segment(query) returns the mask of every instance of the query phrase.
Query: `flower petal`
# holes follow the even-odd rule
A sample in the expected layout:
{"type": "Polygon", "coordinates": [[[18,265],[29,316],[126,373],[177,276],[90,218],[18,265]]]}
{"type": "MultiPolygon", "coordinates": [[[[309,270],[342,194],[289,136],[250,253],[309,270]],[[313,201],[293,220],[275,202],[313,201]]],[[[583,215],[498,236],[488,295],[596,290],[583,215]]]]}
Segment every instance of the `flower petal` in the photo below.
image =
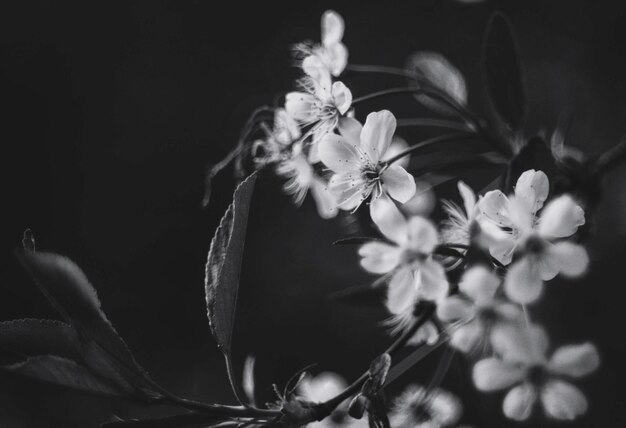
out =
{"type": "Polygon", "coordinates": [[[555,351],[549,362],[549,367],[552,372],[573,377],[582,377],[594,371],[599,367],[600,361],[599,355],[595,346],[589,342],[583,344],[562,346],[555,351]]]}
{"type": "Polygon", "coordinates": [[[358,178],[362,159],[362,155],[356,147],[348,142],[340,136],[332,133],[327,133],[321,140],[318,145],[318,154],[321,161],[334,172],[344,172],[353,171],[356,178],[358,178]]]}
{"type": "Polygon", "coordinates": [[[443,267],[438,263],[431,259],[429,259],[421,263],[418,273],[417,291],[419,299],[429,300],[438,302],[447,296],[449,288],[449,285],[443,267]]]}
{"type": "Polygon", "coordinates": [[[347,382],[340,376],[331,372],[324,372],[314,377],[307,376],[302,380],[298,386],[298,392],[304,398],[313,402],[321,402],[329,399],[335,396],[347,387],[347,382]]]}
{"type": "Polygon", "coordinates": [[[473,190],[467,185],[462,181],[458,181],[457,185],[459,192],[463,200],[465,210],[469,219],[472,217],[475,209],[476,203],[476,196],[473,190]]]}
{"type": "Polygon", "coordinates": [[[320,81],[324,79],[324,75],[328,73],[328,68],[319,55],[313,54],[304,58],[301,65],[303,72],[312,78],[316,81],[320,81]]]}
{"type": "Polygon", "coordinates": [[[548,196],[549,190],[549,181],[547,176],[543,171],[528,170],[521,174],[517,181],[515,188],[515,196],[523,203],[525,207],[530,213],[535,214],[543,205],[548,196]]]}
{"type": "Polygon", "coordinates": [[[545,385],[541,392],[541,400],[545,413],[550,417],[560,420],[573,420],[587,411],[588,405],[587,401],[583,393],[576,387],[564,381],[552,380],[545,385]]]}
{"type": "Polygon", "coordinates": [[[421,326],[411,338],[407,341],[407,345],[412,346],[419,345],[425,343],[428,345],[434,345],[438,341],[439,337],[439,332],[437,328],[433,322],[427,322],[421,326]]]}
{"type": "MultiPolygon", "coordinates": [[[[395,156],[399,154],[408,148],[408,143],[401,137],[395,134],[392,139],[391,143],[384,155],[381,159],[383,161],[387,161],[395,156]]],[[[408,156],[403,157],[393,163],[406,169],[408,166],[410,160],[408,156]]]]}
{"type": "Polygon", "coordinates": [[[403,247],[409,238],[409,234],[407,221],[404,216],[399,210],[395,204],[388,196],[383,194],[377,198],[373,199],[370,204],[370,216],[378,228],[387,238],[403,247]]]}
{"type": "Polygon", "coordinates": [[[386,305],[389,311],[393,314],[400,314],[409,309],[415,304],[416,289],[415,284],[415,272],[411,269],[407,267],[401,267],[393,276],[389,282],[386,305]]]}
{"type": "Polygon", "coordinates": [[[479,345],[485,336],[485,332],[480,323],[476,322],[470,322],[470,323],[460,326],[451,333],[450,345],[464,353],[469,353],[477,349],[479,345]]]}
{"type": "Polygon", "coordinates": [[[415,216],[409,219],[407,223],[408,241],[405,245],[412,250],[424,254],[431,254],[439,241],[438,233],[435,227],[431,221],[423,217],[415,216]]]}
{"type": "Polygon", "coordinates": [[[401,259],[402,251],[399,247],[380,242],[368,242],[359,248],[358,253],[361,257],[360,264],[365,270],[371,273],[382,274],[387,273],[394,269],[399,263],[401,259]]]}
{"type": "Polygon", "coordinates": [[[504,284],[504,289],[507,296],[515,302],[522,304],[527,304],[533,302],[539,298],[543,289],[543,284],[538,267],[529,260],[529,257],[525,257],[511,265],[507,273],[504,284]]]}
{"type": "Polygon", "coordinates": [[[338,209],[336,199],[334,195],[330,191],[327,184],[321,179],[315,176],[310,187],[312,195],[315,201],[318,213],[321,218],[326,219],[332,218],[337,215],[338,209]]]}
{"type": "Polygon", "coordinates": [[[541,235],[550,238],[561,238],[570,236],[576,232],[579,226],[585,225],[585,214],[583,209],[568,195],[562,195],[548,203],[542,212],[539,221],[538,230],[541,235]]]}
{"type": "Polygon", "coordinates": [[[508,199],[500,190],[493,190],[488,192],[479,200],[478,205],[480,214],[497,225],[503,227],[510,227],[511,223],[507,213],[508,199]]]}
{"type": "Polygon", "coordinates": [[[311,94],[303,92],[291,92],[286,94],[285,99],[285,109],[289,115],[296,120],[304,123],[308,123],[318,119],[314,113],[314,107],[317,102],[317,98],[311,94]]]}
{"type": "Polygon", "coordinates": [[[527,383],[525,383],[512,389],[505,397],[503,404],[503,413],[509,418],[518,421],[522,421],[528,419],[532,412],[534,405],[537,400],[537,392],[535,387],[527,383]]]}
{"type": "Polygon", "coordinates": [[[329,71],[334,77],[338,77],[342,73],[346,67],[348,62],[348,50],[343,43],[336,43],[331,45],[325,46],[326,55],[328,63],[329,71]]]}
{"type": "Polygon", "coordinates": [[[496,354],[500,356],[506,361],[527,367],[538,364],[544,364],[546,351],[549,345],[549,341],[544,329],[537,325],[533,324],[526,326],[517,326],[509,324],[496,324],[492,329],[490,337],[492,346],[496,354]]]}
{"type": "Polygon", "coordinates": [[[549,259],[557,268],[559,273],[568,277],[577,277],[585,273],[589,264],[589,257],[585,248],[580,245],[569,242],[563,241],[550,246],[547,248],[545,258],[549,259]]]}
{"type": "Polygon", "coordinates": [[[347,143],[354,145],[360,145],[360,135],[362,130],[362,126],[360,122],[353,118],[349,117],[342,117],[338,123],[338,131],[347,143]]]}
{"type": "Polygon", "coordinates": [[[326,10],[323,14],[321,20],[321,36],[322,44],[326,46],[341,42],[344,32],[345,26],[343,18],[335,10],[326,10]]]}
{"type": "Polygon", "coordinates": [[[463,275],[459,283],[459,290],[465,294],[478,304],[481,305],[488,303],[492,301],[501,281],[491,270],[481,265],[477,265],[466,270],[463,275]]]}
{"type": "Polygon", "coordinates": [[[459,399],[451,393],[440,388],[435,388],[430,395],[430,406],[431,416],[433,420],[433,425],[428,426],[454,426],[460,418],[462,413],[462,405],[459,399]]]}
{"type": "Polygon", "coordinates": [[[505,389],[522,380],[525,373],[523,369],[494,357],[479,360],[473,367],[472,376],[475,386],[482,391],[495,391],[505,389]]]}
{"type": "Polygon", "coordinates": [[[337,81],[332,84],[331,93],[333,102],[340,114],[345,114],[349,109],[352,103],[353,98],[350,89],[345,86],[342,82],[337,81]]]}
{"type": "Polygon", "coordinates": [[[392,198],[402,203],[404,203],[411,199],[415,194],[416,190],[416,185],[413,176],[407,172],[404,168],[398,165],[392,165],[384,170],[381,175],[383,190],[387,192],[392,198]]]}
{"type": "Polygon", "coordinates": [[[369,157],[370,161],[375,164],[384,156],[390,144],[396,128],[396,119],[390,111],[386,110],[370,113],[367,117],[360,136],[361,148],[365,154],[369,157]]]}
{"type": "Polygon", "coordinates": [[[474,308],[472,304],[466,300],[461,298],[458,296],[449,296],[440,302],[437,307],[437,314],[438,318],[445,322],[467,321],[473,318],[475,314],[474,308]]]}

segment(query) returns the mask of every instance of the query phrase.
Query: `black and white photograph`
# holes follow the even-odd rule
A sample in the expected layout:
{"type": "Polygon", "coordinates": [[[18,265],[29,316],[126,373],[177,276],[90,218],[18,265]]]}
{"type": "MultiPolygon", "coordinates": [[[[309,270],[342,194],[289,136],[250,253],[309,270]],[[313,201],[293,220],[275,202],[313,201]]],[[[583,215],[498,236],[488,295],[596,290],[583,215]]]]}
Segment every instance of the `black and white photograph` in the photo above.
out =
{"type": "Polygon", "coordinates": [[[0,130],[3,147],[2,261],[0,266],[0,428],[626,428],[626,2],[615,0],[464,0],[256,2],[197,0],[59,1],[5,1],[0,7],[0,130]]]}

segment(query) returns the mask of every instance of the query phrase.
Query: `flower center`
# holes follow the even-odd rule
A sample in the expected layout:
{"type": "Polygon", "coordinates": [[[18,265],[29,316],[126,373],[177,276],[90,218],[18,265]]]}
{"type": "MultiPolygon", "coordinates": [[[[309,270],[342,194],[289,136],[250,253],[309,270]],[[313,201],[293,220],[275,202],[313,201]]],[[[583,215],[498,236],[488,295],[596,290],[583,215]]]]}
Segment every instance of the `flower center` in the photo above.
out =
{"type": "Polygon", "coordinates": [[[539,386],[543,385],[548,379],[548,373],[546,369],[541,365],[533,365],[528,369],[527,373],[527,377],[528,381],[534,385],[539,386]]]}
{"type": "Polygon", "coordinates": [[[545,248],[545,243],[543,239],[535,235],[530,235],[526,240],[524,244],[524,251],[529,254],[539,254],[543,252],[545,248]]]}
{"type": "Polygon", "coordinates": [[[419,423],[423,423],[427,422],[431,420],[430,408],[427,404],[422,402],[418,402],[413,405],[413,412],[414,422],[419,423]]]}

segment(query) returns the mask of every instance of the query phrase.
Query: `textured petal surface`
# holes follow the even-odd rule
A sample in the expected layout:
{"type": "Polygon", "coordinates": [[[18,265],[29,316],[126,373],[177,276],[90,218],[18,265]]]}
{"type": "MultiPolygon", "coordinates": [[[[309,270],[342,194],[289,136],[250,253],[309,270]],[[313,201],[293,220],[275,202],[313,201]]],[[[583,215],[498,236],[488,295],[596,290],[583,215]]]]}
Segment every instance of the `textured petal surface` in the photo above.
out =
{"type": "Polygon", "coordinates": [[[600,361],[599,355],[595,346],[589,342],[583,344],[563,346],[555,351],[549,362],[549,367],[552,372],[573,377],[581,377],[593,372],[599,367],[600,361]]]}
{"type": "Polygon", "coordinates": [[[376,164],[384,155],[391,142],[394,133],[396,128],[396,119],[390,111],[386,110],[370,113],[367,117],[360,138],[362,151],[368,156],[372,163],[376,164]]]}
{"type": "Polygon", "coordinates": [[[323,13],[321,20],[321,39],[323,44],[327,46],[340,42],[342,40],[345,28],[344,20],[338,13],[332,10],[328,10],[323,13]]]}
{"type": "Polygon", "coordinates": [[[543,205],[548,196],[549,190],[549,181],[547,176],[543,171],[528,170],[521,174],[517,181],[515,188],[515,195],[524,205],[529,212],[533,214],[537,212],[543,205]]]}
{"type": "Polygon", "coordinates": [[[469,297],[478,304],[482,305],[492,301],[501,281],[493,272],[493,271],[481,265],[477,265],[465,271],[459,283],[459,290],[469,297]]]}
{"type": "Polygon", "coordinates": [[[561,238],[570,236],[576,232],[579,227],[585,224],[585,214],[583,209],[568,195],[563,195],[549,202],[543,210],[540,217],[538,228],[539,233],[543,236],[551,238],[561,238]]]}
{"type": "Polygon", "coordinates": [[[492,357],[480,360],[474,365],[472,375],[475,386],[482,391],[495,391],[505,389],[522,380],[524,375],[524,371],[518,367],[496,358],[492,357]]]}
{"type": "Polygon", "coordinates": [[[402,203],[404,203],[411,199],[415,194],[416,190],[416,185],[413,176],[407,172],[404,168],[398,165],[392,165],[384,170],[381,176],[383,190],[389,194],[394,199],[402,203]]]}
{"type": "Polygon", "coordinates": [[[430,258],[422,263],[419,269],[417,287],[417,294],[420,299],[435,301],[440,301],[448,295],[449,286],[445,272],[442,266],[430,258]]]}
{"type": "Polygon", "coordinates": [[[587,401],[583,393],[576,387],[566,382],[553,380],[546,384],[541,393],[541,401],[546,415],[555,419],[562,420],[573,420],[587,411],[588,405],[587,401]]]}
{"type": "Polygon", "coordinates": [[[415,284],[416,280],[414,271],[407,267],[402,267],[395,273],[389,283],[387,297],[386,305],[389,311],[393,314],[400,314],[409,309],[415,304],[416,290],[415,284]]]}
{"type": "Polygon", "coordinates": [[[389,197],[384,194],[370,202],[370,214],[371,218],[383,235],[400,246],[404,246],[409,238],[409,232],[407,220],[394,203],[389,197]]]}
{"type": "Polygon", "coordinates": [[[512,264],[507,273],[504,284],[504,288],[507,296],[515,302],[522,304],[527,304],[536,301],[542,293],[543,287],[543,282],[537,264],[532,262],[529,257],[525,257],[520,260],[512,264]]]}
{"type": "Polygon", "coordinates": [[[529,418],[532,413],[533,408],[537,400],[537,393],[536,388],[529,384],[522,384],[512,389],[505,397],[503,404],[503,413],[509,418],[518,421],[523,421],[529,418]]]}
{"type": "Polygon", "coordinates": [[[358,253],[361,257],[360,264],[365,270],[371,273],[382,274],[387,273],[397,267],[401,259],[402,251],[399,247],[380,242],[370,242],[363,245],[359,248],[358,253]]]}

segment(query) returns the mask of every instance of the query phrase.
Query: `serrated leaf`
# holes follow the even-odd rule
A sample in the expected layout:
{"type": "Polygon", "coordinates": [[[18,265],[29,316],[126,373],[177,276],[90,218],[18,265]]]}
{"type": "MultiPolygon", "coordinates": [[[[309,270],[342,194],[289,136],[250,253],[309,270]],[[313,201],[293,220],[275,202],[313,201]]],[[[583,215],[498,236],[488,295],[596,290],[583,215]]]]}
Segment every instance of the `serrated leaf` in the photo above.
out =
{"type": "Polygon", "coordinates": [[[60,321],[37,319],[21,319],[9,321],[0,322],[0,348],[18,354],[22,357],[40,355],[54,355],[75,360],[81,358],[81,345],[75,330],[69,325],[60,321]]]}
{"type": "MultiPolygon", "coordinates": [[[[432,87],[442,91],[459,104],[462,105],[467,105],[467,89],[464,77],[459,70],[442,55],[434,52],[422,51],[414,53],[408,58],[406,68],[414,72],[417,76],[419,80],[426,83],[432,87]]],[[[454,110],[440,101],[426,95],[420,94],[415,96],[420,103],[437,112],[447,114],[456,114],[454,110]]]]}
{"type": "Polygon", "coordinates": [[[515,38],[511,27],[507,19],[501,13],[495,13],[490,20],[486,32],[483,51],[483,66],[487,90],[492,106],[498,116],[511,131],[516,131],[520,129],[526,116],[526,97],[521,67],[515,38]]]}
{"type": "Polygon", "coordinates": [[[101,428],[197,428],[203,428],[220,421],[224,420],[223,416],[218,416],[196,413],[185,414],[165,417],[160,418],[123,420],[106,423],[101,425],[101,428]]]}
{"type": "Polygon", "coordinates": [[[121,396],[126,394],[109,382],[96,376],[86,367],[74,361],[61,357],[49,355],[30,357],[24,361],[14,364],[0,367],[0,370],[13,373],[46,382],[79,390],[97,394],[121,396]]]}
{"type": "Polygon", "coordinates": [[[61,315],[76,330],[82,346],[83,361],[88,368],[115,383],[120,388],[125,390],[132,397],[149,401],[158,397],[158,393],[150,389],[154,386],[144,369],[136,362],[129,349],[113,327],[101,309],[97,293],[84,274],[76,264],[67,258],[56,254],[39,252],[35,253],[28,250],[17,250],[18,258],[29,272],[42,292],[61,315]]]}
{"type": "Polygon", "coordinates": [[[236,307],[247,224],[248,214],[257,174],[255,171],[243,181],[234,192],[233,201],[224,214],[212,240],[208,256],[205,273],[205,290],[209,323],[213,335],[219,347],[224,354],[229,354],[230,350],[236,307]]]}

